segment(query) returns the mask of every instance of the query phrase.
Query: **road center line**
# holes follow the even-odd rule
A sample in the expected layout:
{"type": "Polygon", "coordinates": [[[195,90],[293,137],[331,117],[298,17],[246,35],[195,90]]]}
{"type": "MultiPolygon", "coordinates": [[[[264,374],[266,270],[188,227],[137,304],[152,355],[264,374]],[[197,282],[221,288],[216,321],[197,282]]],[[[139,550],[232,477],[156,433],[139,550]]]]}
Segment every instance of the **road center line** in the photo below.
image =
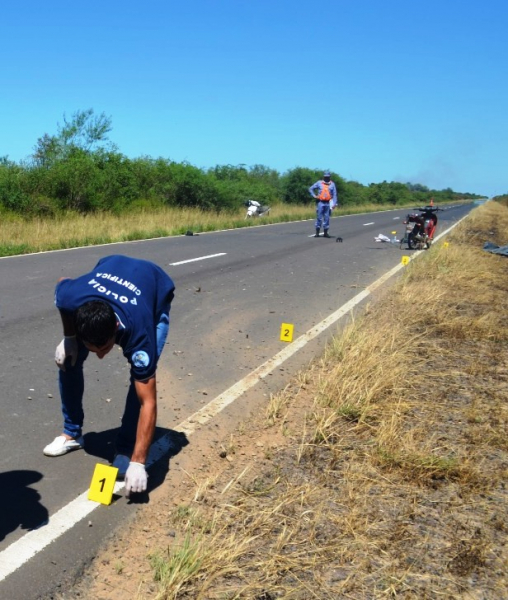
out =
{"type": "Polygon", "coordinates": [[[363,226],[367,226],[375,224],[374,222],[370,222],[368,223],[364,223],[363,226]]]}
{"type": "Polygon", "coordinates": [[[175,266],[184,264],[212,258],[220,256],[226,255],[226,253],[219,253],[211,255],[196,258],[190,259],[183,261],[173,263],[169,263],[169,266],[175,266]]]}
{"type": "MultiPolygon", "coordinates": [[[[338,321],[405,266],[401,262],[341,307],[287,346],[282,350],[192,415],[179,424],[175,429],[189,436],[206,424],[214,417],[301,349],[309,342],[338,321]]],[[[29,532],[13,543],[0,553],[0,582],[15,571],[97,508],[101,504],[88,500],[88,490],[51,516],[48,524],[29,532]]],[[[148,467],[167,454],[172,446],[171,434],[166,434],[152,444],[147,462],[148,467]]],[[[461,221],[458,221],[435,238],[435,242],[453,229],[461,221]]],[[[116,482],[114,493],[121,491],[125,486],[124,482],[116,482]]],[[[415,257],[425,251],[418,251],[411,255],[415,257]]]]}

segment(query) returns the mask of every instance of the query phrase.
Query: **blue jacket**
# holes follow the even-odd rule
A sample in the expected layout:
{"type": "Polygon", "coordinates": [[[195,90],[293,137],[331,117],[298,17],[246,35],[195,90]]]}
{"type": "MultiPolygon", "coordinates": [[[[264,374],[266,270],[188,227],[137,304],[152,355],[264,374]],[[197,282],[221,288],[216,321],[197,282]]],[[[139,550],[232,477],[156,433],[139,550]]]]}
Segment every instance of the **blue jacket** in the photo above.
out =
{"type": "MultiPolygon", "coordinates": [[[[323,180],[319,180],[309,187],[309,192],[317,201],[326,184],[323,180]]],[[[334,182],[330,181],[328,185],[328,189],[331,197],[330,201],[330,207],[333,208],[338,205],[338,196],[336,187],[334,182]]]]}
{"type": "Polygon", "coordinates": [[[55,304],[60,311],[71,315],[80,305],[93,300],[105,300],[111,305],[118,319],[119,323],[116,340],[130,364],[133,378],[137,380],[146,380],[155,373],[157,363],[156,328],[162,314],[168,314],[175,287],[173,281],[160,267],[148,261],[119,255],[112,255],[100,259],[93,271],[74,279],[65,279],[57,284],[55,292],[55,304]]]}

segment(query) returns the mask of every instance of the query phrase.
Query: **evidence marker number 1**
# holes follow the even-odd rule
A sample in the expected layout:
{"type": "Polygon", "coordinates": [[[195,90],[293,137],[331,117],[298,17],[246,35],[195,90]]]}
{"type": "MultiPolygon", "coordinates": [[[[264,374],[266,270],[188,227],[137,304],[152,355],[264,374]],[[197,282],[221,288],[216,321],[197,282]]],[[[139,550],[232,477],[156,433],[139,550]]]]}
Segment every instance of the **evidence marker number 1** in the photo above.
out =
{"type": "Polygon", "coordinates": [[[98,463],[95,467],[88,494],[88,499],[106,505],[110,505],[112,501],[114,487],[118,472],[118,468],[98,463]]]}

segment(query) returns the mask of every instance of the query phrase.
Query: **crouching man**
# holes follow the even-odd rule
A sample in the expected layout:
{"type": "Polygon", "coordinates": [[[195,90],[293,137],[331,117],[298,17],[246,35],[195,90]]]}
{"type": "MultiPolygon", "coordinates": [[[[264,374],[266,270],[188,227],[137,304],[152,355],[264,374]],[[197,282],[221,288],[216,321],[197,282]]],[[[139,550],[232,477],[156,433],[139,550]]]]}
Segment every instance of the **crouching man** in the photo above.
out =
{"type": "Polygon", "coordinates": [[[118,343],[131,367],[131,378],[122,419],[116,442],[116,454],[112,465],[119,469],[118,477],[125,479],[126,493],[146,491],[147,487],[147,476],[145,465],[155,429],[157,412],[156,377],[157,363],[164,346],[169,329],[169,313],[175,287],[170,277],[159,267],[151,262],[120,255],[103,257],[91,272],[73,279],[60,278],[55,291],[55,303],[61,315],[64,337],[56,349],[55,360],[59,368],[59,384],[63,417],[63,432],[43,449],[45,456],[56,457],[84,447],[82,432],[84,418],[83,403],[84,383],[83,364],[91,351],[101,360],[118,343]]]}

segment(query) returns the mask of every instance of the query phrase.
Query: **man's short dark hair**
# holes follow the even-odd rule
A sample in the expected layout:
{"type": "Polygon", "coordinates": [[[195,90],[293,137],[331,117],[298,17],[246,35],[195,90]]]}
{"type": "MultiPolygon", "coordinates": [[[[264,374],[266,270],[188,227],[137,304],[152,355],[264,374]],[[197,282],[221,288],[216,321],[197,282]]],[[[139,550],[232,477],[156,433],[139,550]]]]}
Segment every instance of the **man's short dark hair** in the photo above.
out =
{"type": "Polygon", "coordinates": [[[101,348],[115,336],[117,328],[117,318],[111,306],[106,302],[98,300],[88,302],[79,307],[74,314],[74,324],[76,334],[82,341],[101,348]]]}

